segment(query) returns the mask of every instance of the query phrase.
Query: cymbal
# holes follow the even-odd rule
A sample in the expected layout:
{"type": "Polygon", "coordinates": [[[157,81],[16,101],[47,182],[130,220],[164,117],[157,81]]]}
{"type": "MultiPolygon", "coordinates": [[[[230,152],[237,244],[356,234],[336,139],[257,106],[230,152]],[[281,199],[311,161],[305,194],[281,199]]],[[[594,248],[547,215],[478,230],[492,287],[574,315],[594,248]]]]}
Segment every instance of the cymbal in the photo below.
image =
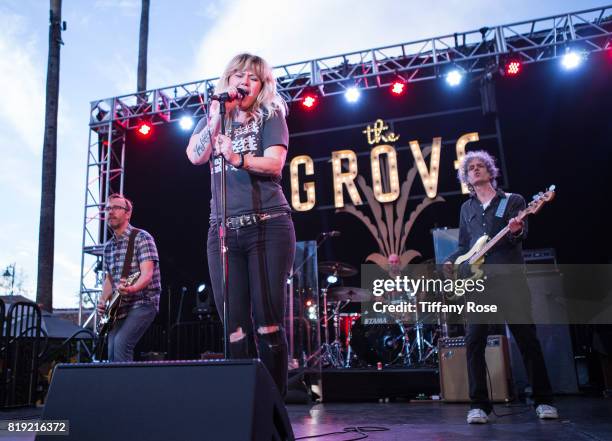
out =
{"type": "Polygon", "coordinates": [[[327,295],[328,297],[328,301],[339,301],[350,300],[356,302],[367,302],[372,300],[373,296],[371,292],[365,289],[357,287],[331,287],[327,295]]]}
{"type": "Polygon", "coordinates": [[[340,277],[348,277],[356,275],[358,273],[357,269],[353,266],[346,263],[334,261],[327,261],[319,263],[318,267],[321,272],[325,274],[335,274],[340,277]]]}

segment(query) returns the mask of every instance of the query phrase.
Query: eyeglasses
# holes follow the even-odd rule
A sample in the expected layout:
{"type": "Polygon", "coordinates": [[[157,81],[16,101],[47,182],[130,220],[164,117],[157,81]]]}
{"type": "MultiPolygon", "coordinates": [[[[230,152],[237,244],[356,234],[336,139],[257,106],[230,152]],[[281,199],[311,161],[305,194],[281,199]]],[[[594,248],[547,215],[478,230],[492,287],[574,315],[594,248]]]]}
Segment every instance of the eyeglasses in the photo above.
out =
{"type": "Polygon", "coordinates": [[[127,207],[121,206],[112,206],[108,207],[105,207],[104,211],[109,212],[117,210],[128,210],[127,207]]]}

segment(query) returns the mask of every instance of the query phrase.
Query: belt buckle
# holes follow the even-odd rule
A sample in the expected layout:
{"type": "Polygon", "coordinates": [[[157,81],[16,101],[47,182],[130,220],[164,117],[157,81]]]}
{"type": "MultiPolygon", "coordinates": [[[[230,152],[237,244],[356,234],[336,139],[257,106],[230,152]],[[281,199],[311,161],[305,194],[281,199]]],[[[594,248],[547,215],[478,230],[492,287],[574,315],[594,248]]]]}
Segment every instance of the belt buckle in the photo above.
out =
{"type": "Polygon", "coordinates": [[[239,228],[239,224],[238,227],[235,222],[238,219],[235,217],[228,217],[226,220],[226,227],[233,230],[239,228]]]}

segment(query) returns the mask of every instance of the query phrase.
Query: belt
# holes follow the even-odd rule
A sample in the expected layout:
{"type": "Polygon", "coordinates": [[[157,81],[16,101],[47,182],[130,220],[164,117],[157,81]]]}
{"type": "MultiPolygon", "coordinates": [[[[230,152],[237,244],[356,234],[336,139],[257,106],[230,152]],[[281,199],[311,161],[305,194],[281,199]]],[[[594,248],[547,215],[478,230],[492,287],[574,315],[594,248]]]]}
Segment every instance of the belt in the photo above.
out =
{"type": "Polygon", "coordinates": [[[231,216],[226,218],[226,224],[228,229],[234,230],[253,225],[263,222],[267,220],[282,216],[288,215],[288,212],[278,212],[276,213],[258,213],[248,214],[237,216],[231,216]]]}

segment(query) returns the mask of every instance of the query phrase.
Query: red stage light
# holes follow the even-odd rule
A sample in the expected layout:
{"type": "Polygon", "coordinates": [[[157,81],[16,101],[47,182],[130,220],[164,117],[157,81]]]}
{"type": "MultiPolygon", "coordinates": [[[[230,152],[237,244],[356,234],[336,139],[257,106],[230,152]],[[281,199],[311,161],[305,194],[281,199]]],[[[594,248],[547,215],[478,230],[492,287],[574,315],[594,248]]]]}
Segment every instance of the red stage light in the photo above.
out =
{"type": "Polygon", "coordinates": [[[152,127],[149,123],[145,122],[144,122],[140,124],[137,130],[142,136],[146,136],[150,135],[151,131],[152,131],[152,127]]]}
{"type": "Polygon", "coordinates": [[[403,82],[398,80],[393,82],[391,88],[391,92],[396,95],[401,95],[405,92],[406,86],[407,85],[403,82]]]}
{"type": "Polygon", "coordinates": [[[306,94],[302,100],[302,106],[306,108],[307,109],[311,109],[315,107],[317,103],[317,96],[312,94],[308,94],[307,96],[306,94]]]}
{"type": "Polygon", "coordinates": [[[512,76],[519,74],[522,68],[522,64],[520,61],[516,60],[512,60],[507,63],[506,64],[506,68],[505,70],[507,75],[512,76]]]}

